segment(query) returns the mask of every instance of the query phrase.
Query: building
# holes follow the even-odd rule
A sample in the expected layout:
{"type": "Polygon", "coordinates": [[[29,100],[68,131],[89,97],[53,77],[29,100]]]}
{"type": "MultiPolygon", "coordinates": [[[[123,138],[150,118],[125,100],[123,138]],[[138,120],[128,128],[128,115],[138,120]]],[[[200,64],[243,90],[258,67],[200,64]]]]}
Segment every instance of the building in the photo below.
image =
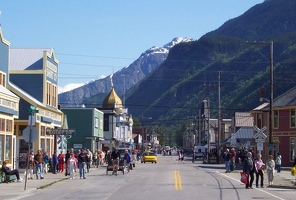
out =
{"type": "Polygon", "coordinates": [[[269,126],[269,102],[264,102],[259,106],[252,110],[252,113],[254,117],[254,123],[259,129],[266,127],[265,133],[267,137],[263,147],[263,154],[266,159],[270,151],[275,158],[277,153],[281,153],[282,157],[282,165],[288,167],[292,166],[295,158],[296,126],[296,86],[288,91],[274,99],[273,104],[272,111],[273,109],[272,118],[272,127],[274,127],[270,135],[269,126]],[[271,143],[268,142],[271,141],[271,143]]]}
{"type": "Polygon", "coordinates": [[[25,138],[29,133],[27,128],[31,123],[34,131],[32,132],[36,137],[32,143],[31,148],[35,152],[38,150],[47,151],[52,156],[53,151],[57,149],[57,135],[48,135],[46,131],[48,129],[57,129],[62,127],[63,113],[58,108],[58,101],[57,97],[58,87],[58,61],[55,57],[53,49],[49,48],[45,49],[35,48],[9,48],[9,78],[8,89],[20,98],[19,109],[19,118],[15,120],[16,152],[15,156],[17,160],[18,168],[23,170],[26,166],[26,161],[29,145],[25,138]]]}
{"type": "Polygon", "coordinates": [[[93,153],[97,149],[101,149],[102,147],[101,142],[104,138],[103,126],[104,114],[103,112],[95,108],[63,108],[62,111],[67,117],[68,124],[68,128],[75,130],[75,135],[68,137],[67,142],[67,148],[73,148],[76,153],[78,150],[83,148],[90,149],[93,153]]]}
{"type": "Polygon", "coordinates": [[[110,92],[106,97],[103,102],[102,108],[97,108],[104,113],[104,141],[102,141],[103,146],[102,149],[106,151],[106,150],[111,149],[114,147],[130,147],[134,148],[134,142],[132,132],[133,121],[132,116],[128,114],[128,109],[124,108],[121,100],[115,91],[113,85],[110,92]]]}
{"type": "Polygon", "coordinates": [[[9,167],[16,168],[16,151],[15,153],[16,142],[15,127],[14,120],[19,117],[19,104],[20,98],[16,95],[7,89],[8,85],[9,77],[8,69],[9,57],[9,49],[10,43],[6,40],[5,40],[3,36],[1,26],[0,29],[0,164],[1,166],[3,161],[7,161],[9,167]]]}

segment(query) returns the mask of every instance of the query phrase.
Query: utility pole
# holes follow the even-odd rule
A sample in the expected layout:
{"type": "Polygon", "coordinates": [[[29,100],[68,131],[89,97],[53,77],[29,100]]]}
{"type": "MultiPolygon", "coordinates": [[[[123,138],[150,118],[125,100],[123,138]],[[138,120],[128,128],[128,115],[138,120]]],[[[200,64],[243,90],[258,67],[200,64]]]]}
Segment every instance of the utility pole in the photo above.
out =
{"type": "Polygon", "coordinates": [[[221,140],[222,128],[222,124],[221,107],[221,90],[220,86],[221,88],[220,81],[221,73],[219,70],[218,75],[218,147],[217,151],[218,155],[218,165],[220,162],[220,154],[221,156],[220,147],[221,140]]]}

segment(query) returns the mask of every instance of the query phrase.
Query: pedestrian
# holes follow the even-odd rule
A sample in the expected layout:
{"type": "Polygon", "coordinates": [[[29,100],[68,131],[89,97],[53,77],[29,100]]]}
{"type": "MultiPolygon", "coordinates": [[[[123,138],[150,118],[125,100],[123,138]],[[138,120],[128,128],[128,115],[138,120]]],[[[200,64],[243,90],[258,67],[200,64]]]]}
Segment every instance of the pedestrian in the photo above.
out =
{"type": "Polygon", "coordinates": [[[8,166],[7,168],[7,162],[5,161],[3,161],[2,166],[2,172],[3,172],[7,175],[15,175],[17,178],[17,182],[22,182],[23,179],[20,177],[18,169],[11,170],[8,166]]]}
{"type": "Polygon", "coordinates": [[[179,164],[182,163],[184,164],[184,152],[182,148],[179,152],[179,156],[178,154],[179,158],[179,164]]]}
{"type": "Polygon", "coordinates": [[[41,150],[38,150],[36,155],[34,157],[35,164],[36,174],[36,179],[39,179],[39,175],[41,180],[42,179],[44,178],[43,173],[43,167],[42,169],[44,161],[43,156],[41,152],[41,150]]]}
{"type": "Polygon", "coordinates": [[[48,168],[49,160],[48,153],[45,151],[43,155],[44,162],[43,169],[45,174],[49,173],[48,172],[48,168]]]}
{"type": "Polygon", "coordinates": [[[64,171],[65,157],[65,155],[61,149],[59,156],[58,154],[58,168],[59,172],[63,173],[64,171]]]}
{"type": "Polygon", "coordinates": [[[75,172],[77,168],[77,159],[75,158],[73,153],[71,153],[70,156],[70,158],[68,158],[66,166],[67,166],[67,171],[69,172],[70,178],[70,179],[74,179],[75,172]]]}
{"type": "Polygon", "coordinates": [[[86,163],[88,162],[87,158],[88,160],[86,153],[84,149],[81,149],[81,151],[79,155],[78,156],[78,165],[79,169],[80,179],[86,179],[86,163]]]}
{"type": "Polygon", "coordinates": [[[87,162],[86,163],[87,173],[89,173],[89,171],[91,164],[92,155],[89,149],[86,150],[87,162]]]}
{"type": "Polygon", "coordinates": [[[229,149],[226,149],[222,156],[224,160],[225,164],[226,171],[224,172],[226,173],[230,172],[230,156],[229,149]]]}
{"type": "Polygon", "coordinates": [[[71,153],[71,150],[69,149],[67,149],[67,153],[65,155],[65,165],[66,163],[65,172],[65,176],[69,175],[68,167],[69,168],[67,165],[68,165],[68,161],[71,156],[71,154],[73,154],[74,157],[74,153],[71,153]]]}
{"type": "Polygon", "coordinates": [[[251,189],[249,188],[253,189],[252,185],[254,180],[254,162],[252,157],[252,153],[250,152],[247,153],[247,158],[244,159],[243,164],[243,172],[247,174],[248,174],[248,178],[247,183],[245,187],[247,188],[245,189],[251,189]]]}
{"type": "Polygon", "coordinates": [[[258,188],[259,176],[260,178],[260,185],[262,189],[264,186],[264,166],[265,164],[263,163],[261,154],[259,154],[258,153],[257,158],[255,161],[255,165],[256,181],[256,188],[258,188]]]}
{"type": "Polygon", "coordinates": [[[93,166],[97,166],[98,152],[97,148],[93,154],[93,166]]]}
{"type": "Polygon", "coordinates": [[[129,150],[125,149],[124,158],[123,156],[124,164],[124,169],[123,170],[127,169],[127,173],[131,172],[130,171],[131,160],[131,156],[128,151],[129,150]]]}
{"type": "Polygon", "coordinates": [[[34,159],[34,152],[35,151],[31,150],[29,156],[29,165],[27,179],[29,179],[33,180],[34,169],[35,165],[33,164],[35,164],[34,159]]]}
{"type": "Polygon", "coordinates": [[[267,162],[266,163],[267,170],[268,180],[269,186],[273,185],[274,174],[275,168],[275,163],[273,159],[273,156],[271,155],[269,155],[269,158],[267,162]]]}
{"type": "Polygon", "coordinates": [[[52,156],[52,170],[53,174],[56,174],[57,172],[58,159],[57,152],[55,149],[54,152],[52,156]]]}
{"type": "Polygon", "coordinates": [[[235,167],[236,152],[235,149],[236,148],[232,148],[230,152],[230,169],[229,167],[230,171],[234,171],[235,167]]]}
{"type": "Polygon", "coordinates": [[[281,171],[281,163],[282,157],[280,153],[278,153],[276,160],[276,165],[277,173],[280,173],[281,171]]]}

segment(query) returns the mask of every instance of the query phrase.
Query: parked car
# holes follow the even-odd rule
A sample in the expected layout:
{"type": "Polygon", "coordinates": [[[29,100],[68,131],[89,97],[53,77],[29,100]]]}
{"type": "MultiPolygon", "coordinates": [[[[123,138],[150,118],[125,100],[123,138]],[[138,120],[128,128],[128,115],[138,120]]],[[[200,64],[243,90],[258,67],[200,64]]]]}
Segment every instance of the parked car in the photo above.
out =
{"type": "Polygon", "coordinates": [[[147,152],[144,152],[141,158],[141,163],[151,162],[151,163],[155,162],[153,163],[157,163],[157,155],[154,153],[150,151],[145,151],[147,152]]]}

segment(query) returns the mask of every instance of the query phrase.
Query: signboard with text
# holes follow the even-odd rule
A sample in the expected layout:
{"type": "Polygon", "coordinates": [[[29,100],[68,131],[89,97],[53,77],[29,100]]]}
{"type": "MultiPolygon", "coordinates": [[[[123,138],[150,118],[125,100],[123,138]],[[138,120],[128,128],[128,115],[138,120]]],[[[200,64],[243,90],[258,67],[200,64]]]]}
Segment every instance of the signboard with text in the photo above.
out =
{"type": "Polygon", "coordinates": [[[47,128],[46,131],[46,135],[71,135],[71,136],[75,135],[75,129],[55,129],[47,128]]]}

